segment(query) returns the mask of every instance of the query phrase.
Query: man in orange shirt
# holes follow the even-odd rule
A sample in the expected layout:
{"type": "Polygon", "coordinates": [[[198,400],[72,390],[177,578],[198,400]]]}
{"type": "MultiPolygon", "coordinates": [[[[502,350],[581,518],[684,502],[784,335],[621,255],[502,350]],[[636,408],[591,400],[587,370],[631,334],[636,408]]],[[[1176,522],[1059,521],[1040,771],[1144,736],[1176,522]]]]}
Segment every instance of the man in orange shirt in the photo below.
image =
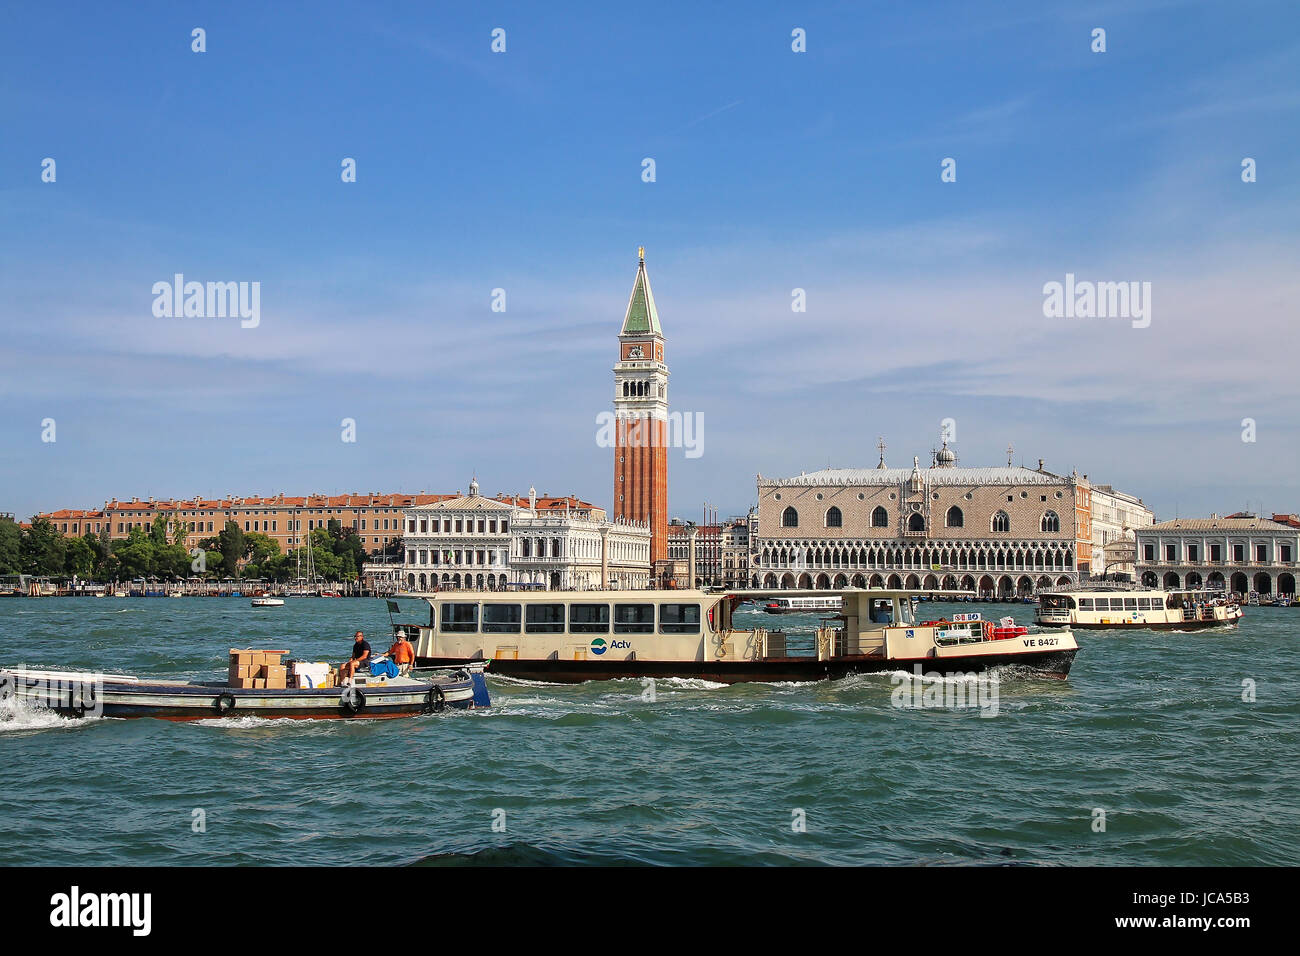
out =
{"type": "Polygon", "coordinates": [[[398,665],[400,674],[407,675],[415,663],[415,652],[413,647],[406,636],[405,631],[399,630],[393,644],[388,651],[388,658],[398,665]]]}

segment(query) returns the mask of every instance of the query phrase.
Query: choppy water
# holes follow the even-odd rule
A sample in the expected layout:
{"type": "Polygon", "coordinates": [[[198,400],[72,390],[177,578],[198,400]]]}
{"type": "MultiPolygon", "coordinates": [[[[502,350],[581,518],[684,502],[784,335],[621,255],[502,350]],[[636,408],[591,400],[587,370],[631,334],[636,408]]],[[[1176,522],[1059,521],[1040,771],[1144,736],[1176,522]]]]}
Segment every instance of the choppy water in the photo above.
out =
{"type": "MultiPolygon", "coordinates": [[[[0,715],[4,799],[0,801],[0,864],[507,863],[1282,864],[1300,863],[1300,680],[1296,651],[1300,610],[1259,608],[1237,629],[1189,633],[1079,632],[1081,651],[1068,681],[1002,681],[994,718],[973,709],[897,708],[890,674],[809,685],[713,685],[698,681],[660,681],[650,702],[638,680],[559,686],[490,681],[494,709],[383,722],[295,722],[239,718],[185,725],[149,720],[75,720],[9,708],[0,715]],[[1257,682],[1257,702],[1241,700],[1245,679],[1257,682]],[[1094,809],[1106,810],[1106,832],[1093,832],[1094,809]],[[194,810],[205,811],[207,832],[193,833],[194,810]],[[806,833],[791,828],[798,810],[806,817],[806,833]]],[[[245,599],[7,599],[0,602],[6,640],[0,663],[97,669],[146,676],[220,677],[230,646],[283,646],[299,657],[340,659],[358,625],[379,644],[389,633],[383,601],[291,599],[285,608],[253,611],[245,599]]],[[[1027,622],[1031,607],[979,606],[1027,622]]]]}

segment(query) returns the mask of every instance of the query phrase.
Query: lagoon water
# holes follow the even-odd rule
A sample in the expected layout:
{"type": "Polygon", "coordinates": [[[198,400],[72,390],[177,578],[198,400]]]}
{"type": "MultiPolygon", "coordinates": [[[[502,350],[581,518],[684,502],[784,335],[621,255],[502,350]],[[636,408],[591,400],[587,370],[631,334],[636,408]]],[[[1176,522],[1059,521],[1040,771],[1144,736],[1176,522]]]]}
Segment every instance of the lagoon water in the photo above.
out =
{"type": "MultiPolygon", "coordinates": [[[[1003,679],[995,717],[974,708],[902,708],[891,703],[898,680],[887,673],[813,684],[719,686],[698,681],[659,681],[649,701],[639,680],[560,686],[489,680],[494,708],[396,721],[306,722],[235,718],[183,724],[152,720],[76,720],[0,705],[4,800],[0,802],[0,864],[110,865],[582,863],[717,864],[1089,864],[1244,865],[1300,863],[1300,609],[1251,608],[1240,629],[1185,633],[1078,631],[1081,649],[1068,681],[1003,679]],[[1242,699],[1247,680],[1256,682],[1254,703],[1242,699]],[[206,832],[195,832],[196,809],[206,818],[206,832]]],[[[289,599],[283,608],[253,611],[246,599],[66,599],[0,600],[6,639],[1,664],[92,669],[141,676],[219,678],[230,646],[288,647],[297,658],[341,660],[356,626],[386,647],[389,623],[383,600],[289,599]]],[[[976,609],[1029,622],[1030,605],[927,606],[927,614],[976,609]]],[[[813,625],[816,618],[785,617],[782,626],[813,625]]]]}

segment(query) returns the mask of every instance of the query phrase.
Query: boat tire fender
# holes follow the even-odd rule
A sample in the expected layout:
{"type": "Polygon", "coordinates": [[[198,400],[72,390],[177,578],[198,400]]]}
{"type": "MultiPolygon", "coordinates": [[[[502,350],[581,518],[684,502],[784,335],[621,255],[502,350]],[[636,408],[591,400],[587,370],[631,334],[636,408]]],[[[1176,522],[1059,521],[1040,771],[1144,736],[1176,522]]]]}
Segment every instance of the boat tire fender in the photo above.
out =
{"type": "Polygon", "coordinates": [[[233,694],[223,693],[216,698],[214,705],[218,713],[225,714],[229,713],[235,709],[237,701],[233,694]]]}
{"type": "Polygon", "coordinates": [[[343,709],[350,715],[354,715],[363,709],[366,703],[365,693],[355,686],[351,686],[346,688],[340,698],[340,703],[343,709]]]}
{"type": "Polygon", "coordinates": [[[426,707],[429,712],[437,713],[443,711],[445,707],[445,695],[441,687],[435,684],[429,692],[426,707]]]}

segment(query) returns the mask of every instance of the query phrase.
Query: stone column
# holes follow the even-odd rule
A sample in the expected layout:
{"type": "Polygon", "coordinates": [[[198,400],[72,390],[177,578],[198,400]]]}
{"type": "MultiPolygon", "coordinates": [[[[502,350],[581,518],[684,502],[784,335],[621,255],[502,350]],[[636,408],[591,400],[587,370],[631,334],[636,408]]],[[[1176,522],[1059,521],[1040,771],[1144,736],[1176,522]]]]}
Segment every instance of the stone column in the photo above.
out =
{"type": "Polygon", "coordinates": [[[691,524],[688,530],[688,582],[687,587],[693,590],[696,586],[695,582],[696,558],[696,540],[698,532],[698,526],[691,524]]]}
{"type": "Polygon", "coordinates": [[[601,541],[601,577],[599,587],[600,591],[608,589],[609,571],[609,540],[610,528],[607,524],[600,527],[601,541]]]}

